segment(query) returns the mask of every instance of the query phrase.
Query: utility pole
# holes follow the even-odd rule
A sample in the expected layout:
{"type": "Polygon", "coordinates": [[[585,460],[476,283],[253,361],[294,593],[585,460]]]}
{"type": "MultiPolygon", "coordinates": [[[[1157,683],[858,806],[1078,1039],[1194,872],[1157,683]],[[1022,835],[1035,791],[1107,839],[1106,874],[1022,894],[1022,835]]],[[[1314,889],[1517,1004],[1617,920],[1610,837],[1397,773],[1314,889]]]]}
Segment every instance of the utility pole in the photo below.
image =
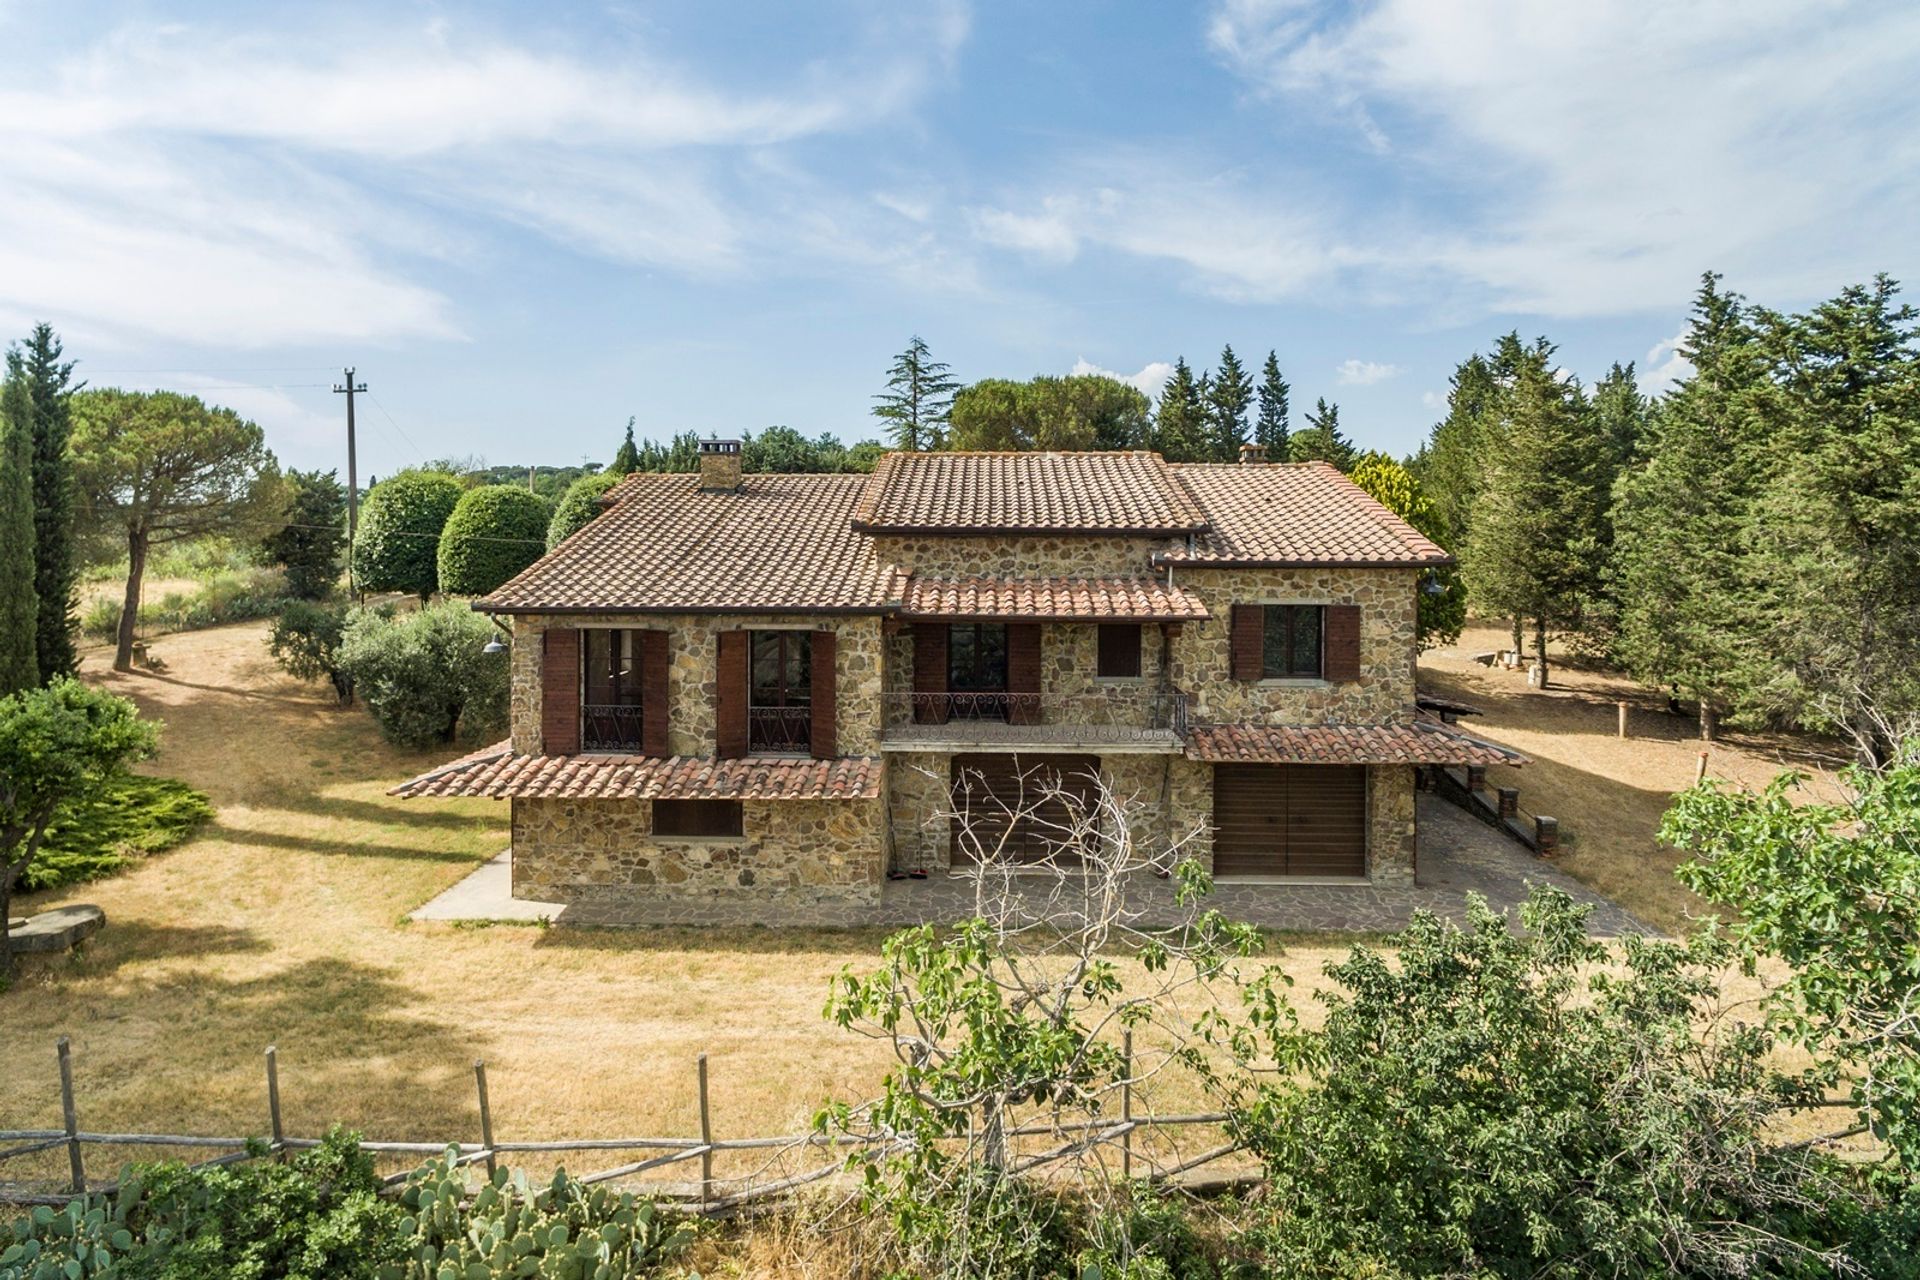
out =
{"type": "Polygon", "coordinates": [[[350,367],[343,370],[345,380],[344,385],[334,385],[333,392],[346,394],[348,479],[347,494],[349,527],[348,532],[348,561],[350,594],[357,594],[354,581],[353,554],[357,525],[358,499],[354,395],[367,391],[367,384],[355,382],[355,369],[350,367]]]}

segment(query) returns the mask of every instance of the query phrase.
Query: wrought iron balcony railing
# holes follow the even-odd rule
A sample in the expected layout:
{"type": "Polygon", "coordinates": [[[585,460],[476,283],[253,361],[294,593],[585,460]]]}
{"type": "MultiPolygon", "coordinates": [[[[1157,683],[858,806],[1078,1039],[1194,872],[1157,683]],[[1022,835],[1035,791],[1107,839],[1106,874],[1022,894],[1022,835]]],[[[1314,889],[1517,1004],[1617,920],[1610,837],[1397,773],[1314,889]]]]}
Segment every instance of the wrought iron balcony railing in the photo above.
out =
{"type": "Polygon", "coordinates": [[[581,749],[587,751],[614,751],[637,752],[642,750],[642,708],[638,706],[609,704],[583,704],[580,729],[581,749]]]}
{"type": "Polygon", "coordinates": [[[749,749],[755,753],[779,753],[808,752],[811,744],[811,710],[810,706],[764,707],[755,706],[748,709],[749,749]]]}

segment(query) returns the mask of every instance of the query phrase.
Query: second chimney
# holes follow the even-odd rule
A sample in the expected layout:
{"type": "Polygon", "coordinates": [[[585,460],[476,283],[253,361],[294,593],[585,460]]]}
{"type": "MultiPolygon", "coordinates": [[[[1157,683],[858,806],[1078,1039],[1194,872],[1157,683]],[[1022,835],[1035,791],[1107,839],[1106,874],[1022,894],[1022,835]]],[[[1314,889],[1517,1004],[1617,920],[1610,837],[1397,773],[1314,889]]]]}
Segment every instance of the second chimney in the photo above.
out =
{"type": "Polygon", "coordinates": [[[1239,461],[1243,464],[1260,464],[1267,462],[1267,449],[1264,444],[1249,442],[1239,445],[1239,461]]]}
{"type": "Polygon", "coordinates": [[[722,440],[715,437],[710,437],[699,444],[700,464],[700,490],[734,492],[740,488],[742,475],[741,442],[737,440],[722,440]]]}

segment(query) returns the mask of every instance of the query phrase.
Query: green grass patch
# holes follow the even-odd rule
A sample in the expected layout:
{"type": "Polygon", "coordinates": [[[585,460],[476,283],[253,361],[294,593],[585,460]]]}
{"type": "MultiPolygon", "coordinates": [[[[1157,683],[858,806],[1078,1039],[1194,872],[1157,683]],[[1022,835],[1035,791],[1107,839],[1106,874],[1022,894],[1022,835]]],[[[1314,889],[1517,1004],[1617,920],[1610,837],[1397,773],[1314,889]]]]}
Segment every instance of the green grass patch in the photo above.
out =
{"type": "Polygon", "coordinates": [[[89,801],[67,807],[49,829],[41,851],[24,875],[24,889],[43,890],[88,882],[116,872],[137,859],[167,850],[184,842],[215,813],[207,796],[177,780],[135,775],[114,782],[89,801]]]}

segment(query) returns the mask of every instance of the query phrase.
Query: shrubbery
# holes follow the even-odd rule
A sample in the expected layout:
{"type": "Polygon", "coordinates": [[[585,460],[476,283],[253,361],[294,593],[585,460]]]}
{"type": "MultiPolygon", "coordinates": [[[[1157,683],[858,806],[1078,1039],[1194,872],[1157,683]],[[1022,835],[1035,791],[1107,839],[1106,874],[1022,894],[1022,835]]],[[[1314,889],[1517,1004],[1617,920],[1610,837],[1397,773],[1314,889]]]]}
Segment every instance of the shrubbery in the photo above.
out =
{"type": "MultiPolygon", "coordinates": [[[[138,620],[141,629],[151,632],[186,631],[272,616],[289,598],[281,570],[263,566],[215,569],[191,592],[167,592],[161,599],[142,604],[138,620]]],[[[110,642],[115,638],[124,606],[118,598],[97,598],[80,616],[81,631],[87,637],[110,642]]]]}
{"type": "Polygon", "coordinates": [[[360,589],[376,591],[405,591],[426,600],[438,589],[438,542],[443,529],[462,494],[461,483],[453,476],[442,472],[418,471],[397,474],[371,488],[361,509],[359,529],[351,559],[360,589]]]}
{"type": "Polygon", "coordinates": [[[593,520],[601,512],[600,499],[626,476],[618,471],[607,471],[581,477],[570,485],[558,503],[546,531],[546,547],[550,550],[593,520]]]}
{"type": "Polygon", "coordinates": [[[349,617],[336,661],[389,740],[409,748],[452,742],[458,732],[471,739],[497,735],[506,729],[508,710],[508,664],[504,657],[480,652],[495,633],[491,623],[459,602],[440,602],[403,615],[379,610],[363,610],[349,617]]]}
{"type": "Polygon", "coordinates": [[[196,1170],[176,1161],[130,1169],[117,1196],[79,1196],[62,1208],[40,1207],[14,1221],[0,1240],[0,1280],[79,1280],[83,1277],[170,1280],[504,1280],[508,1277],[574,1277],[580,1280],[631,1280],[655,1274],[690,1242],[691,1229],[632,1197],[582,1185],[561,1172],[539,1189],[505,1169],[475,1186],[450,1152],[412,1174],[396,1201],[381,1198],[372,1160],[350,1135],[335,1129],[318,1147],[282,1164],[260,1161],[196,1170]]]}
{"type": "Polygon", "coordinates": [[[116,872],[137,859],[174,848],[189,838],[215,814],[207,795],[177,780],[130,774],[107,783],[101,791],[63,805],[46,834],[39,853],[22,877],[22,887],[32,892],[91,881],[116,872]]]}
{"type": "Polygon", "coordinates": [[[524,487],[495,485],[471,489],[461,496],[444,525],[439,542],[437,567],[440,589],[448,594],[474,596],[486,594],[519,573],[543,553],[551,510],[545,501],[524,487]]]}
{"type": "Polygon", "coordinates": [[[269,652],[283,669],[298,679],[311,681],[325,679],[331,683],[341,704],[352,702],[354,685],[352,678],[340,665],[339,653],[344,637],[348,615],[344,607],[293,601],[283,608],[270,630],[268,641],[269,652]]]}

